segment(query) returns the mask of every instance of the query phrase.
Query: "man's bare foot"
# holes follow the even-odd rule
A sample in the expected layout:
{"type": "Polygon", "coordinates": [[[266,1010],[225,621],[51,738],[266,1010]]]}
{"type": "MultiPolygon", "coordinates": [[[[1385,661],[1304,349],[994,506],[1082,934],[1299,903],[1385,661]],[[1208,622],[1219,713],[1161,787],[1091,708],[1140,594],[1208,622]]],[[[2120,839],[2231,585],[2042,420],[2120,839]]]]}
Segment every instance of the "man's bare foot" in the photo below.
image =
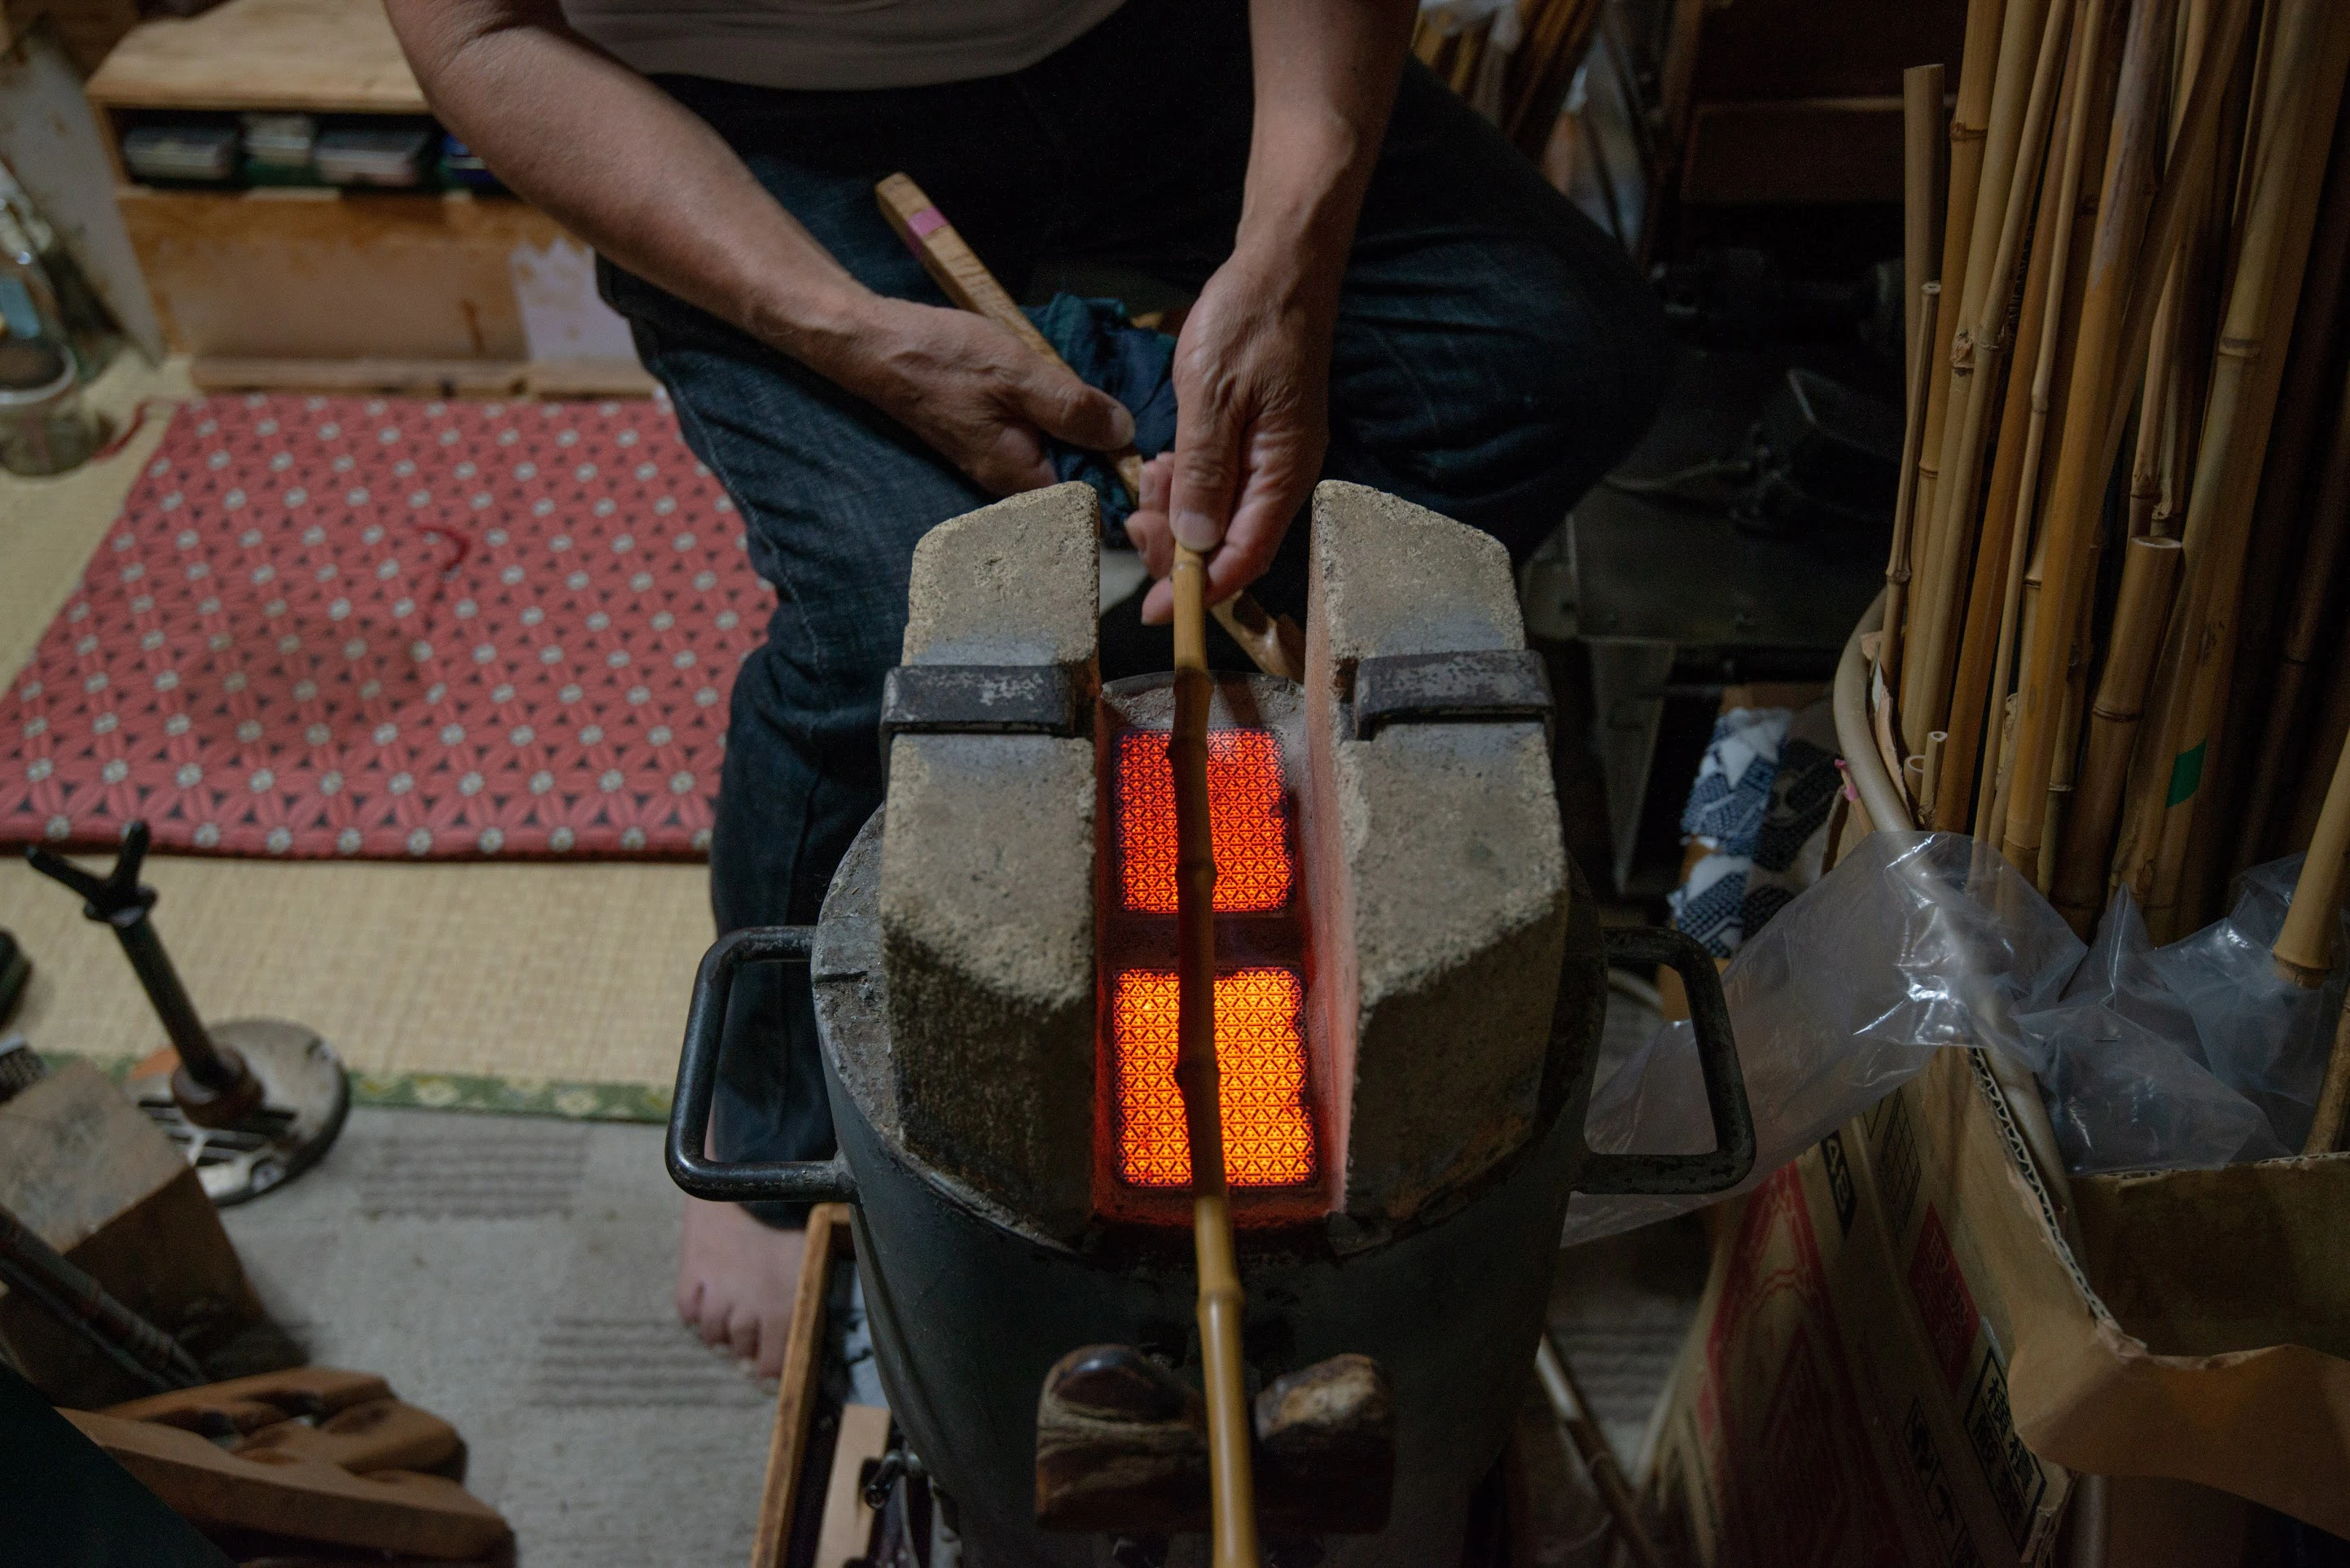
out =
{"type": "Polygon", "coordinates": [[[767,1227],[736,1204],[686,1198],[674,1299],[680,1316],[712,1345],[727,1347],[764,1380],[779,1376],[801,1264],[805,1231],[767,1227]]]}

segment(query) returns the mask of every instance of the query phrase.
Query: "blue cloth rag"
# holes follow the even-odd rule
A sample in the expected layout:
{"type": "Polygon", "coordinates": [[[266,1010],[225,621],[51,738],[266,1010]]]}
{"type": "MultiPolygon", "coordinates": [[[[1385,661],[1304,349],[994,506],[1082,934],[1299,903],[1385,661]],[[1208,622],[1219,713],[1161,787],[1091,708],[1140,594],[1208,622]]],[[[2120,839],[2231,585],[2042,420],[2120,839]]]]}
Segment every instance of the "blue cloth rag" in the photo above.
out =
{"type": "MultiPolygon", "coordinates": [[[[1082,380],[1118,400],[1135,418],[1137,450],[1146,460],[1168,450],[1174,442],[1177,408],[1170,370],[1176,339],[1165,334],[1132,325],[1121,301],[1057,293],[1044,306],[1024,307],[1042,334],[1082,380]]],[[[1049,458],[1059,480],[1086,482],[1100,494],[1105,535],[1118,538],[1133,506],[1105,454],[1054,441],[1049,444],[1049,458]]]]}

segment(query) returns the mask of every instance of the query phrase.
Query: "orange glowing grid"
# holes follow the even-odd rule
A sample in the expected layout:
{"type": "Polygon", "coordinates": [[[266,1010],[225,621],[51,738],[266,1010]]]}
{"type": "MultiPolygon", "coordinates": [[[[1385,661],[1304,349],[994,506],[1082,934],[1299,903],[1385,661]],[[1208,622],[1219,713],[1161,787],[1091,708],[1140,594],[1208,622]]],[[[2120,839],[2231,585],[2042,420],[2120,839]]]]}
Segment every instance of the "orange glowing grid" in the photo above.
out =
{"type": "MultiPolygon", "coordinates": [[[[1263,728],[1232,728],[1209,732],[1210,817],[1217,874],[1213,906],[1218,914],[1278,911],[1289,901],[1294,877],[1284,806],[1286,786],[1279,743],[1273,732],[1263,728]]],[[[1118,826],[1120,879],[1125,909],[1146,915],[1177,912],[1175,824],[1172,777],[1165,732],[1126,731],[1118,738],[1118,826]]]]}
{"type": "MultiPolygon", "coordinates": [[[[1281,967],[1252,967],[1220,974],[1215,982],[1216,1039],[1226,1177],[1232,1188],[1292,1187],[1311,1179],[1316,1168],[1314,1133],[1304,1098],[1305,1063],[1300,1019],[1302,985],[1295,972],[1281,967]]],[[[1191,1179],[1187,1122],[1174,1072],[1177,1054],[1178,977],[1172,971],[1127,970],[1115,975],[1110,1022],[1117,1048],[1118,1174],[1129,1185],[1150,1188],[1186,1188],[1191,1179]]]]}

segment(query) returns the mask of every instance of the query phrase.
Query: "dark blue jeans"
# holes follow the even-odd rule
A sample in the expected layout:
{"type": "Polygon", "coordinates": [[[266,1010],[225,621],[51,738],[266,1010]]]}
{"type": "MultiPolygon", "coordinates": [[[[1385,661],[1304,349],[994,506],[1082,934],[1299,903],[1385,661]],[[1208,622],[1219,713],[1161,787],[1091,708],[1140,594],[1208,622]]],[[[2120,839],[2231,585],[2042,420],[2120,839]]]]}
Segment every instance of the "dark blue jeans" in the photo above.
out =
{"type": "MultiPolygon", "coordinates": [[[[1669,352],[1659,313],[1627,260],[1487,124],[1415,63],[1408,68],[1367,194],[1344,283],[1331,375],[1327,476],[1379,487],[1496,535],[1522,560],[1644,430],[1658,405],[1669,352]]],[[[1245,7],[1236,0],[1134,0],[1056,56],[1013,76],[914,89],[844,93],[783,92],[687,78],[660,84],[717,130],[762,182],[864,285],[891,296],[947,303],[879,214],[872,186],[893,171],[910,173],[1015,296],[1046,261],[1122,266],[1195,292],[1228,254],[1239,215],[1253,115],[1245,7]]],[[[813,921],[845,848],[882,798],[877,727],[881,679],[900,653],[912,546],[930,527],[991,500],[890,419],[733,327],[608,265],[605,295],[632,323],[640,357],[673,396],[687,442],[720,480],[746,521],[754,567],[780,591],[765,646],[737,676],[712,853],[712,900],[718,929],[813,921]]],[[[805,978],[763,969],[747,973],[728,1021],[713,1124],[715,1152],[727,1158],[821,1158],[832,1137],[805,978]]],[[[1143,631],[1132,599],[1105,618],[1105,678],[1169,667],[1164,634],[1143,631]]],[[[1295,528],[1257,591],[1274,607],[1303,613],[1306,529],[1295,528]]]]}

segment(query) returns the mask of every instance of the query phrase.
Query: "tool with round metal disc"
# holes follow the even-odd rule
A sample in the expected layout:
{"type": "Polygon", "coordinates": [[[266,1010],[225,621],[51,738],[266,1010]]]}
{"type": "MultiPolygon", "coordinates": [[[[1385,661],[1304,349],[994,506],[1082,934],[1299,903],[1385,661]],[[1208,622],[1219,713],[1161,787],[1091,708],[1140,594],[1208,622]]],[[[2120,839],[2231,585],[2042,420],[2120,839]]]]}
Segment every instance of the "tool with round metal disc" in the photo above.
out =
{"type": "Polygon", "coordinates": [[[236,1019],[208,1028],[198,1016],[150,918],[159,894],[137,880],[150,841],[143,821],[127,827],[117,864],[103,879],[39,846],[26,849],[33,867],[82,895],[87,918],[112,928],[176,1051],[177,1062],[131,1077],[125,1089],[184,1153],[216,1205],[239,1203],[278,1186],[315,1163],[338,1136],[350,1103],[348,1074],[324,1038],[300,1023],[265,1018],[236,1019]]]}

